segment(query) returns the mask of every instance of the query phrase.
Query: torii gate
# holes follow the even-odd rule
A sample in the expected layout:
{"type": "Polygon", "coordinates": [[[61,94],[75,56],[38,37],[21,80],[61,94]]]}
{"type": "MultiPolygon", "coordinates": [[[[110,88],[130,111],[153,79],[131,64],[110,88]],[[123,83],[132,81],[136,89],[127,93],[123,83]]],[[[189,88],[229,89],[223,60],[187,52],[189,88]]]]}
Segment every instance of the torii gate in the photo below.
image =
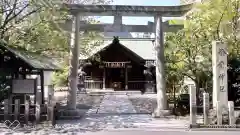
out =
{"type": "MultiPolygon", "coordinates": [[[[155,26],[153,22],[148,22],[148,24],[146,25],[126,25],[122,24],[122,16],[114,16],[114,20],[113,24],[90,24],[83,21],[80,21],[80,30],[78,31],[90,31],[107,32],[140,32],[155,33],[155,26]]],[[[178,30],[183,28],[185,26],[181,24],[169,24],[169,21],[165,21],[167,22],[163,22],[163,31],[166,32],[175,32],[178,30]]],[[[71,31],[72,25],[72,20],[68,20],[66,23],[62,24],[61,24],[63,29],[69,31],[71,31]]]]}
{"type": "MultiPolygon", "coordinates": [[[[121,5],[92,5],[70,4],[65,4],[69,11],[74,17],[74,24],[72,29],[72,33],[71,44],[72,54],[69,54],[74,58],[79,58],[79,39],[80,33],[79,35],[80,25],[80,17],[83,16],[138,16],[142,17],[145,16],[149,17],[153,16],[155,21],[155,30],[156,56],[156,65],[157,99],[157,108],[154,114],[155,117],[159,117],[163,115],[168,108],[167,107],[166,88],[166,84],[164,66],[165,57],[164,56],[164,43],[163,26],[162,17],[178,17],[182,16],[186,13],[192,9],[192,4],[176,6],[137,6],[125,5],[127,6],[121,5]]],[[[71,90],[69,90],[69,94],[68,101],[69,109],[76,109],[76,102],[77,80],[77,76],[78,60],[72,59],[70,63],[72,67],[69,68],[73,68],[77,69],[71,73],[69,77],[71,90]]]]}

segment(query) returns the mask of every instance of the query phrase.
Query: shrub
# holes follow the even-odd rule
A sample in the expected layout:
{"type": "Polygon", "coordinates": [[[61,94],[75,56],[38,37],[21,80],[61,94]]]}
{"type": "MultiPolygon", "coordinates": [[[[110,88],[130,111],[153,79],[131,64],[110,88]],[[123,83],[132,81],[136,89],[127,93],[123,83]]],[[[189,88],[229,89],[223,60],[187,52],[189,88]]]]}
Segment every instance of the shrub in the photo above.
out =
{"type": "Polygon", "coordinates": [[[56,86],[67,86],[68,85],[68,81],[69,67],[66,65],[64,65],[64,67],[62,71],[54,72],[53,77],[53,85],[56,86]]]}

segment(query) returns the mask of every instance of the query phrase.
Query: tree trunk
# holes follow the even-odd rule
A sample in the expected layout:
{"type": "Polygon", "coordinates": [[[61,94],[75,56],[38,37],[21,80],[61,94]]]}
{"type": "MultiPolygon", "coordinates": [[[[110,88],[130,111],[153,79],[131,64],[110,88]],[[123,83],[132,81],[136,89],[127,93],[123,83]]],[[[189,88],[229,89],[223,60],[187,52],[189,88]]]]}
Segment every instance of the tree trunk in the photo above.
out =
{"type": "Polygon", "coordinates": [[[161,16],[156,16],[156,50],[157,54],[156,59],[156,78],[157,96],[157,113],[160,113],[162,109],[163,110],[166,110],[167,108],[167,103],[166,90],[165,71],[164,66],[165,62],[164,51],[164,37],[163,33],[162,18],[161,16]]]}
{"type": "Polygon", "coordinates": [[[195,82],[196,92],[196,101],[198,106],[200,102],[200,92],[199,94],[200,90],[200,86],[198,81],[193,81],[195,82]]]}
{"type": "Polygon", "coordinates": [[[174,98],[173,96],[174,104],[174,114],[176,114],[176,88],[174,80],[173,83],[173,94],[174,98]]]}
{"type": "Polygon", "coordinates": [[[79,26],[80,16],[78,15],[77,14],[74,18],[72,28],[71,39],[70,56],[70,63],[69,68],[70,66],[69,73],[69,85],[68,102],[68,109],[76,109],[76,96],[77,88],[78,78],[78,74],[79,56],[79,34],[80,24],[79,26]]]}

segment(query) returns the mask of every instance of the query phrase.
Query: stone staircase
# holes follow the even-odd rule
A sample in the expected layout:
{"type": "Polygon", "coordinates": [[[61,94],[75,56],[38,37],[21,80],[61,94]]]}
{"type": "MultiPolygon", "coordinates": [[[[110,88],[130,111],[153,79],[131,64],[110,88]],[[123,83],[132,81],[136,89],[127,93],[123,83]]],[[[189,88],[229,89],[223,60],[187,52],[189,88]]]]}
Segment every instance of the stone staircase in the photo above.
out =
{"type": "Polygon", "coordinates": [[[103,96],[101,95],[90,95],[85,92],[77,92],[77,109],[75,110],[68,110],[66,104],[67,104],[66,102],[60,103],[59,101],[58,106],[58,108],[56,114],[56,120],[61,120],[70,119],[68,120],[75,119],[81,119],[92,107],[97,105],[100,104],[100,103],[103,98],[103,96]]]}
{"type": "Polygon", "coordinates": [[[82,109],[78,109],[76,110],[60,110],[58,111],[56,120],[67,120],[76,119],[80,119],[85,115],[86,111],[87,110],[82,109]]]}
{"type": "Polygon", "coordinates": [[[133,90],[126,90],[128,91],[124,90],[120,91],[115,91],[112,89],[88,89],[86,90],[87,94],[92,95],[126,95],[137,94],[141,94],[141,93],[140,89],[139,91],[133,90]]]}

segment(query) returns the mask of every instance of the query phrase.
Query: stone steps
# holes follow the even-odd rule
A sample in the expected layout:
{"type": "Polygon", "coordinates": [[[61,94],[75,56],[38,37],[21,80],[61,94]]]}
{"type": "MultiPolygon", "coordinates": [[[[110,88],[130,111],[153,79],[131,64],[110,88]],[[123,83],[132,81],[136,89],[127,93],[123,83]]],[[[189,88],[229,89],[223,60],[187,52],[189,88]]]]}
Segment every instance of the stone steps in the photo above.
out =
{"type": "Polygon", "coordinates": [[[60,120],[71,119],[69,120],[74,119],[79,119],[83,117],[86,113],[88,110],[89,109],[77,109],[75,110],[59,110],[57,114],[57,120],[60,120]]]}
{"type": "MultiPolygon", "coordinates": [[[[83,117],[89,109],[88,107],[83,108],[83,105],[81,109],[78,109],[78,108],[75,110],[67,110],[66,103],[65,106],[64,106],[60,109],[58,110],[57,119],[64,120],[68,119],[70,120],[75,119],[79,119],[83,117]]],[[[77,99],[80,100],[81,98],[81,101],[83,97],[84,98],[87,93],[86,92],[82,92],[78,91],[77,94],[77,99]]],[[[84,102],[83,103],[84,105],[84,102]]]]}
{"type": "Polygon", "coordinates": [[[99,90],[97,91],[88,91],[87,94],[92,95],[128,95],[137,94],[141,94],[141,91],[129,91],[131,90],[125,91],[117,91],[103,90],[99,90]]]}
{"type": "Polygon", "coordinates": [[[60,116],[59,119],[62,120],[73,120],[80,119],[84,116],[60,116]]]}

